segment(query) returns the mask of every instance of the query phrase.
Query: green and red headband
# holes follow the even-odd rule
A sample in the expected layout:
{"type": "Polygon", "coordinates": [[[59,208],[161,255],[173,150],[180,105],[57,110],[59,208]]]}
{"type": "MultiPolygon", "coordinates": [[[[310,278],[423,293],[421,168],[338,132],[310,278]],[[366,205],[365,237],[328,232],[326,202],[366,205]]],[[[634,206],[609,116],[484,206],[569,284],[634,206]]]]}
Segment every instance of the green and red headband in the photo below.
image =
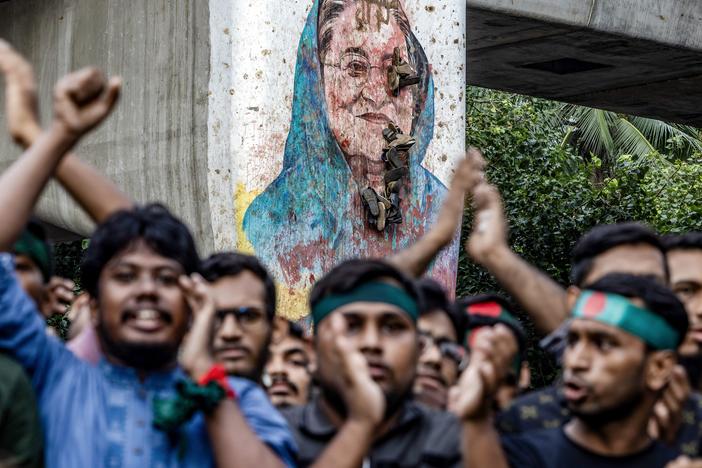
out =
{"type": "Polygon", "coordinates": [[[649,310],[638,306],[625,297],[615,294],[586,290],[580,296],[572,313],[573,318],[594,320],[614,327],[631,334],[637,337],[656,350],[673,350],[677,348],[682,338],[678,332],[665,320],[660,316],[649,310]]]}
{"type": "Polygon", "coordinates": [[[484,327],[503,324],[509,328],[517,339],[519,350],[513,363],[513,369],[518,376],[520,370],[523,357],[526,350],[526,336],[518,320],[506,309],[498,302],[491,300],[468,305],[465,309],[465,311],[469,317],[468,334],[466,344],[472,346],[479,330],[484,327]]]}
{"type": "Polygon", "coordinates": [[[325,318],[335,310],[347,304],[358,302],[377,302],[389,304],[402,309],[415,323],[419,314],[419,310],[416,302],[404,289],[387,283],[379,282],[369,282],[360,285],[354,289],[346,293],[340,294],[335,294],[325,297],[314,306],[311,313],[313,321],[315,327],[325,318]]]}

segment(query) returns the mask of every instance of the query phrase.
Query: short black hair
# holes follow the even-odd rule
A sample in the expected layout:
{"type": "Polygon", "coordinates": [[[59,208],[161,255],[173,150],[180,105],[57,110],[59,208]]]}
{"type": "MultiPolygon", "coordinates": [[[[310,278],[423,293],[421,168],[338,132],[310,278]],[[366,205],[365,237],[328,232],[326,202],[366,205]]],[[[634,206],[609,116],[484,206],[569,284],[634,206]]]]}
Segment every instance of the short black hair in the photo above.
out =
{"type": "MultiPolygon", "coordinates": [[[[571,260],[571,284],[582,288],[585,279],[592,270],[595,257],[613,248],[624,245],[647,244],[659,250],[665,259],[665,251],[660,236],[647,225],[636,222],[621,223],[596,226],[581,237],[572,251],[571,260]]],[[[668,277],[667,262],[663,261],[666,279],[668,277]]]]}
{"type": "Polygon", "coordinates": [[[663,237],[663,244],[666,250],[666,251],[677,250],[702,250],[702,231],[693,231],[682,234],[670,234],[663,237]]]}
{"type": "Polygon", "coordinates": [[[445,313],[448,317],[451,323],[458,341],[461,342],[466,332],[466,321],[463,314],[459,314],[455,311],[450,302],[443,287],[436,281],[430,278],[422,278],[415,282],[420,296],[419,309],[419,313],[420,317],[439,311],[445,313]]]}
{"type": "Polygon", "coordinates": [[[359,286],[383,278],[389,278],[398,282],[400,286],[413,300],[419,304],[419,294],[413,281],[401,271],[385,261],[373,259],[352,259],[340,263],[315,283],[310,293],[309,299],[311,310],[323,299],[330,295],[347,293],[355,289],[359,286]]]}
{"type": "Polygon", "coordinates": [[[186,275],[197,271],[199,264],[199,258],[194,240],[187,226],[161,204],[149,204],[128,210],[116,212],[97,227],[90,241],[81,266],[81,285],[94,299],[99,296],[98,284],[100,275],[106,264],[116,255],[135,242],[141,240],[158,254],[178,262],[183,268],[186,275]]]}
{"type": "Polygon", "coordinates": [[[456,312],[461,314],[466,317],[467,327],[467,331],[481,326],[491,326],[499,323],[505,325],[510,329],[517,340],[520,355],[525,358],[528,345],[527,334],[518,319],[515,312],[516,308],[512,303],[502,296],[495,294],[482,294],[477,295],[464,297],[457,300],[455,308],[456,312]],[[505,320],[497,318],[492,319],[487,317],[479,319],[469,315],[467,310],[469,306],[476,304],[488,303],[493,302],[498,304],[512,316],[514,320],[505,320]]]}
{"type": "Polygon", "coordinates": [[[678,346],[684,339],[689,327],[689,320],[684,306],[671,289],[649,278],[635,275],[620,273],[610,273],[588,286],[589,290],[615,294],[629,298],[638,298],[643,301],[647,309],[664,319],[680,335],[678,346]]]}
{"type": "Polygon", "coordinates": [[[276,307],[276,288],[273,279],[267,270],[255,256],[245,254],[237,252],[220,252],[212,255],[203,261],[200,268],[200,272],[205,279],[211,283],[215,282],[222,278],[236,276],[247,270],[261,280],[264,285],[265,292],[266,312],[269,323],[275,317],[276,307]]]}
{"type": "Polygon", "coordinates": [[[287,320],[288,330],[288,335],[298,340],[305,341],[307,340],[307,336],[303,327],[299,324],[290,320],[287,320]]]}

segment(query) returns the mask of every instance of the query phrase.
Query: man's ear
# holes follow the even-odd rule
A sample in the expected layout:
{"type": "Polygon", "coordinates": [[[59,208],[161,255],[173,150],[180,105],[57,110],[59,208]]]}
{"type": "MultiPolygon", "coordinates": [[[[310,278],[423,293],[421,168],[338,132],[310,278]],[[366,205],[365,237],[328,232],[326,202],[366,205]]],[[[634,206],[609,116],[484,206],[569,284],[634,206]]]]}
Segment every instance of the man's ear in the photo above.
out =
{"type": "Polygon", "coordinates": [[[675,366],[677,362],[674,352],[669,349],[664,351],[655,351],[648,354],[645,370],[646,385],[649,389],[655,392],[662,390],[668,383],[672,377],[675,366]]]}
{"type": "Polygon", "coordinates": [[[100,319],[98,311],[99,310],[98,303],[97,299],[91,296],[89,300],[90,316],[90,320],[91,324],[95,327],[100,323],[100,319]]]}
{"type": "Polygon", "coordinates": [[[567,309],[569,313],[573,310],[580,295],[582,291],[579,287],[572,285],[567,288],[566,293],[566,303],[567,309]]]}

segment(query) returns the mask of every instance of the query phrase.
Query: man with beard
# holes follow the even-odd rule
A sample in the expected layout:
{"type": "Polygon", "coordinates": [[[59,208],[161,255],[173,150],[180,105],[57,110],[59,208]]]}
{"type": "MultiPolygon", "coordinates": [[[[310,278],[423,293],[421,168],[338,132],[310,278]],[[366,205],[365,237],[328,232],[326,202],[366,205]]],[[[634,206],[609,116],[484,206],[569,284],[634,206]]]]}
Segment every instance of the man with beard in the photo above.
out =
{"type": "Polygon", "coordinates": [[[459,372],[459,367],[465,354],[462,344],[465,337],[465,319],[454,311],[442,287],[433,280],[426,278],[416,282],[421,298],[420,313],[417,324],[420,352],[417,369],[417,375],[414,385],[414,396],[415,400],[429,407],[439,410],[445,410],[446,406],[449,388],[457,383],[459,372]]]}
{"type": "MultiPolygon", "coordinates": [[[[196,319],[214,308],[200,291],[204,282],[187,277],[197,269],[199,261],[189,230],[163,208],[154,205],[117,213],[98,226],[90,244],[82,270],[82,284],[91,296],[91,309],[105,357],[96,367],[78,360],[56,339],[46,335],[35,304],[24,294],[14,276],[12,259],[4,255],[0,264],[0,349],[14,357],[31,377],[40,405],[45,432],[46,458],[49,466],[70,467],[97,466],[203,466],[240,464],[278,466],[292,458],[293,443],[285,425],[259,389],[243,379],[217,379],[217,370],[207,350],[187,353],[194,357],[182,361],[184,369],[177,366],[177,352],[193,312],[196,319]],[[165,411],[162,403],[176,396],[194,401],[187,391],[205,385],[212,391],[202,412],[171,427],[169,432],[157,430],[152,423],[173,420],[173,411],[165,411]],[[199,379],[201,386],[185,379],[199,379]]],[[[39,195],[63,155],[110,113],[119,93],[120,82],[114,78],[108,82],[96,69],[85,69],[63,78],[56,87],[54,121],[29,150],[0,177],[0,205],[6,208],[4,222],[0,227],[0,250],[9,250],[22,230],[39,195]]]]}
{"type": "Polygon", "coordinates": [[[696,391],[702,390],[702,232],[691,232],[681,235],[670,235],[664,237],[664,244],[667,250],[667,259],[670,272],[670,286],[685,306],[690,322],[690,331],[679,351],[681,361],[685,367],[691,384],[696,391]]]}
{"type": "Polygon", "coordinates": [[[654,281],[637,276],[613,273],[600,279],[581,294],[573,310],[564,357],[564,394],[573,417],[562,427],[503,437],[501,441],[493,425],[490,408],[501,370],[490,358],[491,350],[485,346],[475,351],[461,388],[450,405],[463,421],[467,444],[466,448],[471,466],[561,467],[566,466],[608,467],[613,466],[644,467],[663,466],[677,457],[677,451],[649,437],[647,429],[654,405],[662,393],[675,368],[676,350],[687,332],[688,320],[683,306],[671,291],[654,281]]]}
{"type": "Polygon", "coordinates": [[[217,306],[217,313],[214,328],[213,345],[213,353],[217,361],[223,363],[229,375],[240,376],[260,384],[263,368],[267,359],[268,348],[271,340],[276,303],[276,290],[272,278],[256,257],[234,252],[216,253],[203,261],[200,272],[211,285],[217,306]]]}
{"type": "Polygon", "coordinates": [[[447,413],[434,411],[415,402],[411,398],[419,351],[417,344],[418,293],[413,282],[395,268],[380,260],[350,260],[339,265],[318,281],[311,292],[310,305],[316,330],[317,376],[320,392],[305,406],[292,408],[284,412],[294,433],[300,449],[298,462],[300,466],[356,467],[361,466],[458,466],[461,462],[458,420],[447,413]]]}
{"type": "Polygon", "coordinates": [[[263,378],[263,382],[271,402],[278,408],[283,408],[307,404],[312,388],[312,368],[314,364],[314,352],[310,341],[305,335],[303,328],[294,322],[283,320],[280,333],[275,334],[269,349],[269,355],[263,378]]]}
{"type": "MultiPolygon", "coordinates": [[[[465,248],[475,261],[489,269],[499,282],[524,308],[534,321],[537,329],[547,334],[561,327],[544,343],[556,352],[563,344],[566,326],[561,323],[566,319],[566,311],[575,304],[580,290],[609,272],[629,273],[649,277],[662,284],[667,284],[668,278],[665,249],[659,237],[649,228],[636,222],[597,226],[583,236],[574,249],[572,259],[571,285],[566,291],[545,274],[527,263],[510,250],[507,241],[507,227],[499,191],[484,180],[470,188],[475,212],[473,228],[465,248]]],[[[685,369],[678,365],[663,397],[656,406],[650,427],[651,434],[673,443],[691,457],[701,454],[699,441],[702,436],[702,407],[696,394],[691,395],[685,369]]],[[[559,426],[568,420],[569,414],[557,385],[517,398],[507,410],[499,415],[498,424],[502,432],[519,432],[559,426]]],[[[480,165],[473,165],[472,170],[482,172],[480,165]]],[[[682,364],[688,366],[689,362],[683,359],[682,364]]]]}

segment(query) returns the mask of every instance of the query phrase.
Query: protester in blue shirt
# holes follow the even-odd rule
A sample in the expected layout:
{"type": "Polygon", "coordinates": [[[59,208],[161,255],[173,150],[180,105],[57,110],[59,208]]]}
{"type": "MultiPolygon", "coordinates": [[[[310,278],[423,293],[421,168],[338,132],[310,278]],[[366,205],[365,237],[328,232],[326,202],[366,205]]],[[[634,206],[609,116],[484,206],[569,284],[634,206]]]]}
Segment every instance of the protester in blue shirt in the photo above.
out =
{"type": "MultiPolygon", "coordinates": [[[[153,205],[115,214],[97,228],[88,251],[82,281],[92,298],[91,309],[105,357],[96,367],[76,359],[57,339],[46,335],[35,304],[22,290],[15,277],[11,257],[5,255],[0,262],[0,349],[13,356],[30,376],[40,404],[40,414],[44,425],[47,467],[128,466],[232,466],[278,466],[292,463],[295,447],[285,423],[256,385],[236,378],[213,380],[217,394],[231,397],[210,402],[208,414],[201,412],[167,432],[154,428],[154,411],[182,391],[188,385],[175,383],[187,377],[200,380],[213,374],[212,361],[204,346],[194,348],[191,340],[184,347],[183,369],[177,365],[177,354],[192,315],[196,318],[193,326],[200,330],[212,319],[213,303],[200,278],[189,279],[199,262],[192,237],[186,227],[162,207],[153,205]]],[[[63,155],[85,134],[108,115],[119,93],[119,80],[107,80],[92,68],[65,77],[55,89],[55,120],[29,150],[0,177],[0,206],[5,207],[5,219],[0,229],[0,250],[8,251],[23,228],[39,195],[63,155]]]]}

